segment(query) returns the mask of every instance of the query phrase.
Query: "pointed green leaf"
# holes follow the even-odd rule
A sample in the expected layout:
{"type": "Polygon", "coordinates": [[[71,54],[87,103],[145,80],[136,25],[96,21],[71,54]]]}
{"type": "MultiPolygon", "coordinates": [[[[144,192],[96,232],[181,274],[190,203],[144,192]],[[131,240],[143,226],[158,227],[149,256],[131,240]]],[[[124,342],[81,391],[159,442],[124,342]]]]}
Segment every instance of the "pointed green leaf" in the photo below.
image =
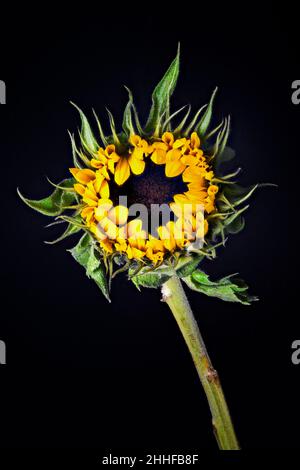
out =
{"type": "Polygon", "coordinates": [[[96,113],[93,108],[93,113],[95,117],[98,127],[101,140],[105,148],[108,144],[108,141],[104,134],[100,121],[96,113]]]}
{"type": "Polygon", "coordinates": [[[241,204],[251,197],[251,196],[260,185],[259,184],[251,185],[252,186],[246,188],[241,186],[237,184],[235,184],[228,186],[224,187],[224,194],[230,202],[231,203],[233,207],[235,207],[241,204]]]}
{"type": "Polygon", "coordinates": [[[197,132],[199,136],[203,138],[205,135],[210,124],[212,116],[212,111],[214,99],[218,88],[216,87],[212,95],[209,103],[198,125],[196,125],[195,131],[197,132]]]}
{"type": "Polygon", "coordinates": [[[129,99],[124,111],[122,127],[127,137],[131,136],[131,135],[135,134],[135,132],[132,121],[132,113],[131,113],[133,102],[133,98],[132,93],[129,88],[128,89],[125,85],[126,90],[128,91],[129,99]]]}
{"type": "Polygon", "coordinates": [[[185,130],[184,129],[183,136],[188,137],[190,134],[194,129],[199,116],[208,105],[207,104],[203,106],[197,111],[192,120],[185,130]]]}
{"type": "Polygon", "coordinates": [[[108,108],[106,108],[109,118],[110,125],[112,133],[113,141],[115,145],[120,145],[120,141],[116,131],[115,123],[114,118],[112,114],[108,108]]]}
{"type": "MultiPolygon", "coordinates": [[[[223,157],[223,155],[226,148],[228,139],[230,131],[230,116],[225,120],[225,124],[222,130],[220,135],[220,139],[218,140],[218,144],[217,149],[215,153],[214,160],[214,164],[217,169],[220,164],[220,163],[226,161],[227,157],[227,161],[234,157],[235,154],[227,150],[227,151],[223,157]]],[[[229,148],[230,147],[227,147],[228,150],[229,148]]]]}
{"type": "Polygon", "coordinates": [[[169,113],[170,98],[174,91],[177,81],[179,73],[180,47],[178,46],[177,54],[175,58],[169,67],[162,79],[155,88],[152,95],[152,105],[148,119],[145,128],[145,132],[150,134],[154,132],[157,127],[163,113],[166,113],[167,117],[169,113]]]}
{"type": "Polygon", "coordinates": [[[73,249],[69,250],[76,261],[86,269],[86,273],[88,277],[94,280],[106,298],[110,302],[108,285],[103,261],[100,258],[99,253],[95,250],[93,241],[90,235],[87,232],[79,241],[77,245],[73,249]]]}
{"type": "Polygon", "coordinates": [[[89,123],[87,118],[80,108],[75,104],[71,102],[72,105],[79,111],[81,119],[82,125],[80,135],[82,144],[85,149],[92,155],[98,151],[99,145],[96,140],[92,131],[89,123]]]}
{"type": "Polygon", "coordinates": [[[246,206],[240,209],[233,214],[228,217],[223,223],[225,227],[228,226],[245,211],[249,208],[249,205],[246,206]]]}
{"type": "MultiPolygon", "coordinates": [[[[68,225],[65,231],[56,239],[52,241],[45,241],[46,244],[51,244],[49,245],[55,244],[74,234],[78,233],[81,229],[82,228],[77,226],[72,223],[68,223],[68,225]]],[[[78,216],[78,221],[80,218],[80,216],[78,216]]]]}
{"type": "Polygon", "coordinates": [[[70,135],[72,149],[73,161],[75,167],[80,169],[84,168],[79,161],[77,157],[79,155],[80,155],[77,148],[74,137],[74,135],[69,132],[68,131],[69,137],[70,135]]]}
{"type": "Polygon", "coordinates": [[[138,114],[137,110],[133,102],[132,106],[133,114],[134,114],[135,124],[138,132],[140,136],[143,136],[144,134],[144,132],[141,125],[138,114]]]}
{"type": "Polygon", "coordinates": [[[252,301],[258,300],[257,298],[249,295],[247,291],[248,287],[245,283],[237,278],[233,279],[234,275],[228,276],[214,282],[210,280],[208,275],[202,271],[196,269],[190,276],[183,278],[185,282],[191,289],[211,297],[215,297],[228,302],[238,302],[249,306],[252,301]]]}
{"type": "MultiPolygon", "coordinates": [[[[69,191],[65,189],[56,188],[54,192],[49,196],[43,199],[39,200],[32,200],[25,198],[20,192],[18,188],[17,190],[19,195],[23,202],[33,209],[45,215],[50,216],[57,216],[61,214],[66,206],[69,206],[76,201],[76,195],[74,191],[69,191]]],[[[63,180],[60,184],[61,187],[73,189],[74,182],[75,182],[73,178],[63,180]]]]}
{"type": "Polygon", "coordinates": [[[191,105],[188,105],[188,109],[185,115],[182,120],[178,125],[174,131],[173,132],[175,136],[177,136],[181,133],[188,118],[190,114],[191,110],[191,105]]]}
{"type": "Polygon", "coordinates": [[[166,131],[164,130],[171,131],[171,127],[170,124],[173,118],[188,106],[186,105],[185,105],[173,113],[172,114],[172,115],[168,117],[164,123],[162,128],[162,132],[166,131]]]}

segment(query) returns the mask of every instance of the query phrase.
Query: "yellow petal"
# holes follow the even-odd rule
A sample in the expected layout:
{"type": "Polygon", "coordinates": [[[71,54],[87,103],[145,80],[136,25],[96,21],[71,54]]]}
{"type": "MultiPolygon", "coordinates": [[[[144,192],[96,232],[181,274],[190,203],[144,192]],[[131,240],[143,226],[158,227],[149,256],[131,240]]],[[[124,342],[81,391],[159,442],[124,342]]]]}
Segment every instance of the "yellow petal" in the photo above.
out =
{"type": "Polygon", "coordinates": [[[115,170],[115,181],[119,186],[125,183],[130,176],[130,169],[127,157],[122,157],[118,162],[116,167],[115,170]]]}
{"type": "Polygon", "coordinates": [[[163,242],[155,237],[153,237],[150,233],[149,235],[149,239],[147,243],[147,247],[148,245],[153,251],[154,252],[159,251],[164,251],[163,242]]]}
{"type": "Polygon", "coordinates": [[[206,172],[205,175],[205,179],[209,181],[211,181],[214,175],[214,172],[212,171],[208,171],[210,172],[206,172]]]}
{"type": "Polygon", "coordinates": [[[77,183],[78,184],[74,184],[74,188],[77,193],[82,196],[84,195],[85,191],[86,188],[82,185],[77,183]]]}
{"type": "Polygon", "coordinates": [[[114,161],[111,159],[109,159],[108,162],[108,168],[113,175],[114,173],[114,161]]]}
{"type": "Polygon", "coordinates": [[[113,244],[111,240],[107,239],[103,240],[100,241],[100,246],[106,251],[109,253],[112,253],[113,251],[113,244]]]}
{"type": "Polygon", "coordinates": [[[169,162],[178,161],[182,155],[179,149],[172,149],[168,151],[166,155],[166,161],[169,162]]]}
{"type": "Polygon", "coordinates": [[[200,140],[196,132],[193,132],[191,135],[191,146],[193,149],[201,147],[200,146],[200,140]]]}
{"type": "Polygon", "coordinates": [[[90,163],[92,167],[97,168],[97,169],[102,168],[103,164],[102,162],[96,159],[91,159],[90,163]]]}
{"type": "Polygon", "coordinates": [[[115,153],[115,145],[113,144],[111,144],[107,146],[105,150],[105,154],[108,158],[111,154],[115,153]]]}
{"type": "Polygon", "coordinates": [[[108,237],[107,236],[104,232],[99,224],[97,224],[93,223],[90,228],[90,229],[99,240],[104,240],[108,237]]]}
{"type": "Polygon", "coordinates": [[[85,169],[75,172],[75,173],[71,171],[73,175],[78,182],[83,184],[87,184],[90,182],[95,180],[96,176],[94,171],[89,169],[85,169]]]}
{"type": "Polygon", "coordinates": [[[133,247],[129,246],[128,245],[127,251],[127,255],[129,259],[133,259],[132,258],[136,259],[140,259],[145,256],[145,252],[133,247]]]}
{"type": "Polygon", "coordinates": [[[128,208],[120,205],[111,209],[109,213],[109,218],[117,225],[123,225],[126,223],[128,216],[128,208]]]}
{"type": "Polygon", "coordinates": [[[183,181],[186,182],[197,183],[201,184],[203,181],[203,169],[199,167],[191,166],[190,166],[186,168],[183,174],[183,181]]]}
{"type": "Polygon", "coordinates": [[[108,199],[100,199],[98,203],[98,207],[95,210],[95,216],[96,220],[100,222],[103,219],[108,216],[108,214],[112,207],[112,202],[108,199]]]}
{"type": "Polygon", "coordinates": [[[165,175],[168,177],[175,177],[181,174],[185,169],[186,168],[184,164],[179,160],[175,160],[173,161],[167,161],[165,168],[165,175]]]}
{"type": "Polygon", "coordinates": [[[208,194],[208,195],[213,196],[218,193],[219,188],[218,187],[217,185],[210,185],[207,190],[208,194]]]}
{"type": "Polygon", "coordinates": [[[181,157],[181,162],[185,165],[196,165],[198,162],[197,158],[192,155],[185,155],[181,157]]]}
{"type": "Polygon", "coordinates": [[[110,177],[107,170],[106,166],[103,166],[99,171],[104,178],[108,180],[110,180],[110,177]]]}
{"type": "Polygon", "coordinates": [[[142,174],[145,168],[145,163],[144,161],[137,158],[133,158],[133,156],[130,156],[129,159],[129,163],[131,170],[133,174],[138,175],[142,174]]]}
{"type": "Polygon", "coordinates": [[[128,237],[133,237],[135,233],[142,231],[142,220],[140,219],[134,219],[128,223],[126,227],[127,231],[128,237]]]}
{"type": "Polygon", "coordinates": [[[172,133],[170,132],[165,132],[162,136],[162,141],[167,144],[167,145],[171,147],[173,145],[174,141],[174,137],[172,133]]]}
{"type": "Polygon", "coordinates": [[[96,174],[96,179],[94,183],[94,187],[95,191],[99,193],[100,191],[101,186],[104,179],[104,176],[100,173],[102,172],[97,171],[96,174]]]}
{"type": "Polygon", "coordinates": [[[155,149],[150,158],[154,163],[159,165],[167,163],[166,162],[166,151],[162,149],[155,149]]]}
{"type": "Polygon", "coordinates": [[[110,195],[110,190],[108,182],[105,180],[104,180],[101,185],[100,192],[101,198],[108,199],[110,195]]]}
{"type": "Polygon", "coordinates": [[[69,170],[74,177],[75,177],[75,175],[81,170],[78,168],[69,168],[69,170]]]}
{"type": "Polygon", "coordinates": [[[167,152],[169,148],[167,144],[163,142],[154,142],[151,147],[153,148],[153,150],[159,149],[163,150],[167,152]]]}
{"type": "Polygon", "coordinates": [[[141,137],[137,135],[132,135],[129,140],[130,143],[135,147],[140,145],[141,141],[141,137]]]}
{"type": "Polygon", "coordinates": [[[178,139],[174,142],[173,147],[174,149],[178,149],[185,145],[187,143],[187,139],[185,138],[180,138],[182,139],[178,139]]]}
{"type": "Polygon", "coordinates": [[[205,185],[206,183],[204,178],[203,177],[202,184],[198,180],[197,182],[189,183],[188,184],[189,191],[193,192],[206,191],[206,187],[205,185]]]}
{"type": "Polygon", "coordinates": [[[99,223],[100,225],[103,231],[104,231],[108,238],[112,239],[116,239],[118,235],[118,230],[116,225],[107,217],[106,217],[99,221],[99,223]]]}
{"type": "Polygon", "coordinates": [[[94,208],[92,207],[86,207],[82,210],[81,215],[84,218],[88,218],[91,214],[92,216],[94,212],[94,208]]]}

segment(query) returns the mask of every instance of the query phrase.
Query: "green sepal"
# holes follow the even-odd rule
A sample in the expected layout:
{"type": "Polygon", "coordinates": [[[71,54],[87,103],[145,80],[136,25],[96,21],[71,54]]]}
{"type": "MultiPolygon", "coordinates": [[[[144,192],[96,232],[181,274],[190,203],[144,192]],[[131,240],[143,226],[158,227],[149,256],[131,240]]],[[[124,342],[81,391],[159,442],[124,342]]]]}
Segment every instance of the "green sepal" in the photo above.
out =
{"type": "Polygon", "coordinates": [[[191,110],[191,105],[188,105],[188,109],[186,113],[179,124],[178,125],[174,130],[173,133],[175,136],[176,138],[181,133],[190,114],[191,110]]]}
{"type": "MultiPolygon", "coordinates": [[[[69,222],[66,229],[57,239],[50,241],[45,241],[44,243],[52,245],[53,244],[55,244],[65,239],[66,238],[79,232],[82,228],[78,226],[73,223],[69,222]]],[[[82,218],[79,216],[74,217],[79,221],[82,218]]]]}
{"type": "Polygon", "coordinates": [[[191,274],[198,266],[205,256],[195,253],[188,256],[182,256],[180,257],[175,269],[178,276],[179,277],[185,277],[191,274]]]}
{"type": "Polygon", "coordinates": [[[96,249],[90,234],[85,233],[76,246],[69,251],[77,262],[86,269],[86,275],[91,279],[93,279],[107,300],[110,302],[109,291],[107,279],[105,271],[105,267],[103,261],[101,260],[99,252],[96,249]]]}
{"type": "Polygon", "coordinates": [[[93,133],[87,118],[83,112],[77,105],[72,102],[70,103],[77,109],[80,114],[81,121],[82,125],[80,135],[81,142],[84,148],[92,155],[94,155],[97,151],[99,147],[99,145],[96,140],[93,133]]]}
{"type": "Polygon", "coordinates": [[[161,120],[163,113],[165,113],[167,118],[169,117],[170,98],[174,91],[177,81],[179,73],[180,49],[179,44],[177,54],[175,58],[169,67],[167,71],[161,80],[155,88],[152,94],[152,105],[147,122],[145,128],[145,132],[151,134],[154,132],[161,120]]]}
{"type": "Polygon", "coordinates": [[[251,197],[251,196],[260,185],[258,184],[252,185],[249,187],[245,188],[239,185],[235,184],[234,185],[226,186],[223,191],[225,196],[230,202],[233,207],[235,207],[243,203],[251,197]]]}
{"type": "Polygon", "coordinates": [[[95,117],[97,123],[100,136],[102,142],[105,148],[108,144],[108,141],[104,134],[100,121],[94,109],[93,108],[93,113],[95,117]]]}
{"type": "MultiPolygon", "coordinates": [[[[219,133],[217,137],[217,140],[215,145],[215,149],[213,157],[214,157],[213,161],[216,168],[218,168],[222,160],[224,163],[224,159],[223,154],[226,148],[228,139],[229,138],[230,128],[230,116],[227,117],[229,118],[225,118],[224,125],[222,129],[219,133]]],[[[228,151],[227,154],[227,158],[232,159],[230,158],[235,156],[233,155],[228,155],[228,151]]],[[[225,160],[226,158],[226,153],[225,155],[225,160]]]]}
{"type": "Polygon", "coordinates": [[[177,115],[189,105],[184,105],[184,106],[177,110],[170,116],[166,119],[162,127],[162,133],[166,131],[172,131],[173,133],[171,126],[171,122],[174,118],[177,115]]]}
{"type": "Polygon", "coordinates": [[[245,226],[245,218],[239,215],[239,216],[234,219],[231,223],[227,225],[225,229],[225,233],[233,234],[237,234],[243,230],[245,226]]]}
{"type": "Polygon", "coordinates": [[[196,125],[195,131],[197,132],[200,138],[204,137],[207,131],[211,121],[212,115],[213,104],[216,93],[218,89],[217,86],[212,94],[212,95],[208,105],[198,125],[196,125]]]}
{"type": "Polygon", "coordinates": [[[45,215],[50,216],[57,216],[61,215],[64,210],[66,206],[70,206],[76,199],[76,194],[73,189],[73,186],[75,182],[73,178],[62,180],[62,182],[58,185],[66,189],[62,189],[57,187],[51,195],[47,197],[40,200],[32,200],[25,198],[20,192],[18,188],[17,190],[18,194],[25,204],[26,204],[31,208],[45,215]],[[70,191],[67,190],[70,188],[70,191]]]}
{"type": "Polygon", "coordinates": [[[132,93],[129,88],[125,87],[129,95],[129,99],[124,111],[123,118],[122,127],[127,137],[129,137],[134,134],[135,134],[135,132],[132,121],[132,114],[133,98],[132,93]]]}
{"type": "Polygon", "coordinates": [[[187,127],[184,131],[182,135],[186,137],[188,137],[190,133],[194,130],[196,124],[199,116],[203,111],[203,110],[207,108],[208,105],[206,104],[207,105],[203,105],[196,113],[191,121],[187,127]]]}
{"type": "Polygon", "coordinates": [[[189,276],[183,278],[184,281],[191,289],[211,297],[215,297],[228,302],[238,302],[245,305],[250,305],[254,301],[258,300],[257,297],[251,296],[247,293],[248,287],[245,282],[235,277],[236,275],[227,276],[217,281],[211,281],[208,275],[202,271],[196,270],[189,276]]]}
{"type": "Polygon", "coordinates": [[[213,161],[213,168],[216,170],[218,170],[222,164],[223,164],[230,161],[234,158],[236,154],[235,150],[230,147],[225,145],[225,146],[222,152],[217,154],[217,159],[216,157],[213,161]]]}
{"type": "Polygon", "coordinates": [[[68,131],[69,136],[71,141],[72,153],[74,166],[79,169],[83,169],[84,168],[77,158],[77,156],[80,156],[80,154],[77,148],[75,141],[74,135],[72,134],[68,131]]]}
{"type": "Polygon", "coordinates": [[[112,132],[112,136],[113,142],[116,146],[119,146],[120,145],[120,141],[118,135],[116,131],[115,123],[113,115],[109,109],[107,107],[106,110],[108,114],[110,126],[112,132]]]}
{"type": "Polygon", "coordinates": [[[129,277],[137,288],[140,290],[140,287],[153,288],[158,288],[168,280],[175,272],[169,267],[160,267],[150,270],[147,268],[143,268],[139,270],[137,274],[130,276],[131,272],[131,269],[129,269],[129,277]]]}

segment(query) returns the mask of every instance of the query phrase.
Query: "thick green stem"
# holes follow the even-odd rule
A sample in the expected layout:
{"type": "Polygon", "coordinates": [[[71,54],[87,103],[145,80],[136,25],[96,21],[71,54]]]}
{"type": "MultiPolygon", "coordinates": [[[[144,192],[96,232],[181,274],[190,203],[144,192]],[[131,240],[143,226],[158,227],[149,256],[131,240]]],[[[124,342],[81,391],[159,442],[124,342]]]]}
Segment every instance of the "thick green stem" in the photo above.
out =
{"type": "Polygon", "coordinates": [[[220,449],[225,450],[239,450],[239,446],[225,399],[217,372],[213,367],[209,357],[200,332],[179,278],[175,275],[162,286],[163,300],[168,304],[175,318],[183,336],[191,354],[210,407],[214,432],[220,449]]]}

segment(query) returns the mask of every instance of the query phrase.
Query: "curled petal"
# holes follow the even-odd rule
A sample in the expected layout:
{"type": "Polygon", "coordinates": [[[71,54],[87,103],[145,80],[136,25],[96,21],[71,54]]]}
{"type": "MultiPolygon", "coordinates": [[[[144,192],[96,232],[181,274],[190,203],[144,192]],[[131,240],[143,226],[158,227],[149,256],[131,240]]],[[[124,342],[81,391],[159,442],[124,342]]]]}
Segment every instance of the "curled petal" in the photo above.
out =
{"type": "Polygon", "coordinates": [[[184,164],[179,160],[175,160],[173,161],[167,161],[165,168],[165,175],[168,177],[175,177],[181,174],[185,169],[186,168],[184,164]]]}
{"type": "Polygon", "coordinates": [[[127,222],[128,214],[128,208],[124,206],[119,205],[110,210],[109,214],[109,218],[117,225],[123,225],[127,222]]]}
{"type": "Polygon", "coordinates": [[[162,141],[170,147],[172,147],[172,146],[174,142],[174,137],[172,133],[170,132],[165,132],[162,136],[162,141]]]}
{"type": "Polygon", "coordinates": [[[142,174],[145,168],[145,162],[139,158],[135,158],[133,154],[129,157],[128,162],[129,164],[132,172],[133,174],[138,175],[142,174]]]}
{"type": "Polygon", "coordinates": [[[191,135],[191,146],[194,150],[195,149],[200,147],[200,140],[196,132],[193,132],[191,135]]]}
{"type": "Polygon", "coordinates": [[[77,184],[79,183],[75,184],[74,183],[74,188],[77,193],[82,196],[84,195],[86,188],[81,184],[77,184]]]}
{"type": "Polygon", "coordinates": [[[82,170],[71,168],[70,171],[74,177],[79,183],[87,185],[88,183],[95,180],[96,176],[94,171],[89,169],[84,169],[82,170]]]}
{"type": "Polygon", "coordinates": [[[151,159],[154,163],[159,165],[167,163],[166,162],[166,151],[158,148],[159,149],[154,150],[154,151],[151,156],[151,159]]]}
{"type": "Polygon", "coordinates": [[[109,185],[107,181],[108,180],[104,180],[101,185],[100,192],[101,198],[106,199],[108,199],[110,195],[110,190],[109,185]]]}
{"type": "Polygon", "coordinates": [[[122,157],[118,162],[116,167],[115,170],[115,181],[119,186],[125,183],[130,176],[130,168],[127,157],[122,157]]]}

